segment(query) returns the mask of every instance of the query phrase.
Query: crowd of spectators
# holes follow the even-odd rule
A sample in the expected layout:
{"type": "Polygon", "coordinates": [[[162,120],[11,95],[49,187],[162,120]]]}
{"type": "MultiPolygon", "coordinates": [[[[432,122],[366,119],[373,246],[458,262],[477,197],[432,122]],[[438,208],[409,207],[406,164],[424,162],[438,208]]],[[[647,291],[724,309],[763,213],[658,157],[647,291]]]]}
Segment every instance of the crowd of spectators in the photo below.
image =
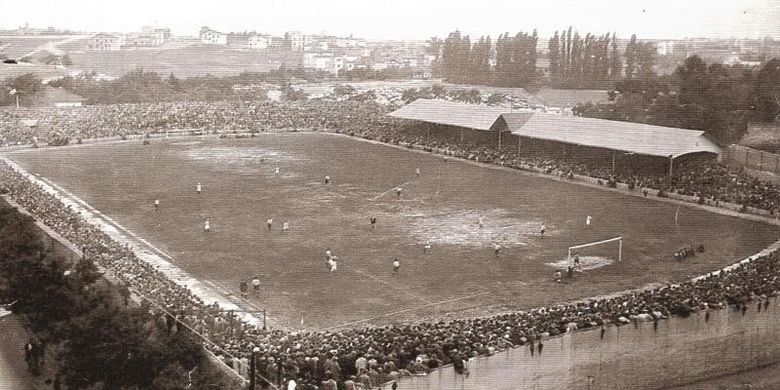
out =
{"type": "Polygon", "coordinates": [[[421,374],[461,359],[493,354],[512,347],[537,343],[544,338],[575,330],[636,321],[657,321],[674,314],[686,316],[693,312],[733,305],[737,310],[756,300],[766,301],[780,289],[780,257],[775,253],[738,266],[728,271],[710,274],[696,281],[630,293],[612,298],[590,300],[480,318],[371,327],[330,332],[289,332],[281,330],[264,330],[241,321],[231,313],[222,311],[217,305],[204,302],[185,288],[171,281],[162,273],[136,256],[128,247],[114,241],[78,213],[4,163],[0,169],[1,190],[72,243],[82,247],[85,255],[107,269],[123,284],[155,303],[149,307],[168,327],[185,325],[208,339],[207,347],[245,376],[252,349],[258,347],[257,372],[269,381],[277,384],[292,378],[301,386],[318,386],[330,378],[337,382],[353,381],[375,386],[380,383],[395,380],[404,375],[421,374]]]}
{"type": "MultiPolygon", "coordinates": [[[[611,298],[595,299],[479,318],[414,323],[323,332],[291,332],[279,329],[267,330],[242,322],[237,316],[201,299],[134,254],[130,248],[112,239],[74,210],[5,163],[0,163],[0,190],[70,242],[83,249],[84,255],[106,269],[129,289],[144,297],[150,310],[169,327],[185,326],[205,337],[205,346],[244,376],[249,376],[248,363],[255,348],[259,381],[262,387],[278,386],[293,378],[300,388],[372,388],[405,375],[423,374],[447,364],[456,364],[475,356],[488,355],[517,346],[539,343],[545,338],[574,330],[643,321],[658,321],[671,315],[682,315],[729,306],[743,310],[749,302],[766,303],[780,288],[780,256],[774,253],[694,281],[628,293],[611,298]]],[[[57,129],[72,137],[79,135],[92,137],[115,136],[130,124],[134,135],[180,128],[217,129],[221,131],[249,129],[334,129],[351,135],[407,146],[418,146],[447,155],[520,168],[531,166],[562,175],[589,174],[611,181],[632,180],[643,183],[657,183],[656,179],[634,176],[618,177],[600,167],[592,168],[580,163],[570,163],[545,157],[524,157],[486,147],[466,147],[405,135],[404,125],[385,117],[382,107],[360,104],[335,105],[323,102],[295,103],[265,103],[253,105],[226,103],[215,104],[183,103],[89,107],[70,116],[72,123],[53,112],[40,116],[41,123],[70,123],[57,129]]],[[[706,164],[706,175],[697,175],[697,171],[682,171],[677,182],[679,190],[729,200],[736,196],[755,205],[774,207],[777,191],[765,184],[757,184],[724,168],[706,164]],[[725,190],[701,188],[710,185],[730,185],[725,190]]],[[[6,140],[30,133],[9,131],[1,131],[6,140]]],[[[0,112],[4,124],[20,114],[0,112]]]]}
{"type": "Polygon", "coordinates": [[[383,110],[380,106],[355,102],[333,102],[312,100],[305,102],[291,102],[279,103],[268,101],[246,102],[235,101],[217,102],[191,102],[94,105],[75,108],[25,108],[17,110],[0,110],[0,146],[29,145],[43,145],[63,139],[75,144],[82,140],[111,137],[125,137],[185,130],[229,133],[272,130],[330,129],[356,119],[356,115],[368,113],[377,114],[383,110]]]}
{"type": "Polygon", "coordinates": [[[568,155],[520,153],[514,148],[504,148],[499,152],[495,146],[469,146],[459,143],[451,137],[428,137],[420,130],[384,115],[394,107],[369,102],[316,100],[287,102],[257,101],[191,102],[98,105],[75,108],[32,108],[17,110],[0,110],[0,146],[27,145],[61,145],[94,138],[139,136],[161,133],[183,131],[216,133],[313,130],[336,131],[390,143],[415,146],[457,157],[521,168],[531,168],[561,175],[577,174],[596,177],[605,182],[613,181],[697,197],[710,203],[727,202],[773,212],[780,206],[780,186],[751,177],[741,170],[713,162],[702,162],[678,165],[671,180],[665,173],[632,168],[623,164],[615,171],[607,161],[573,158],[568,155]]]}

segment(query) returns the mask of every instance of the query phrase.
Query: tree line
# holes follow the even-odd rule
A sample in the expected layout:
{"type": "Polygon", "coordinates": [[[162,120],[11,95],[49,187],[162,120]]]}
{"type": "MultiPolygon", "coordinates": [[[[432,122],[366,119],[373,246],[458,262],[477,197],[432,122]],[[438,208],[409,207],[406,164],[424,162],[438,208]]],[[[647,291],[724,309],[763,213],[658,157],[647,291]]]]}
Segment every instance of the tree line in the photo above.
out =
{"type": "MultiPolygon", "coordinates": [[[[437,38],[429,40],[430,52],[437,54],[436,72],[449,82],[457,83],[506,87],[528,87],[541,82],[543,76],[537,68],[538,55],[537,46],[539,38],[535,29],[532,33],[520,32],[513,36],[508,33],[500,35],[494,43],[490,36],[482,36],[473,44],[469,37],[456,30],[448,35],[444,41],[437,38]]],[[[654,74],[653,68],[657,62],[655,44],[638,41],[636,35],[632,35],[621,54],[618,38],[615,33],[600,35],[587,33],[583,36],[577,31],[570,27],[561,31],[556,31],[548,41],[549,81],[553,86],[561,88],[610,88],[616,81],[626,78],[648,77],[654,74]]]]}
{"type": "MultiPolygon", "coordinates": [[[[243,89],[233,88],[237,85],[248,86],[270,84],[279,85],[284,100],[301,100],[307,98],[306,94],[290,85],[290,81],[298,78],[305,79],[306,73],[298,69],[284,69],[263,73],[245,72],[235,76],[218,77],[210,76],[179,78],[172,74],[167,76],[141,69],[135,69],[115,79],[103,79],[93,72],[87,72],[54,80],[47,84],[52,87],[65,89],[86,99],[86,104],[154,103],[160,102],[208,101],[266,100],[268,89],[263,87],[243,89]]],[[[21,106],[29,106],[43,92],[45,87],[40,77],[32,73],[22,75],[0,81],[0,106],[14,105],[17,95],[21,106]],[[15,94],[8,94],[13,90],[15,94]]]]}
{"type": "Polygon", "coordinates": [[[746,132],[748,123],[773,121],[780,118],[780,59],[771,59],[760,68],[750,69],[739,65],[729,66],[717,63],[708,64],[697,56],[691,56],[670,76],[643,75],[637,78],[627,79],[617,83],[614,89],[609,92],[609,102],[580,104],[574,110],[577,115],[613,120],[634,122],[707,131],[712,138],[723,145],[739,141],[746,132]]]}
{"type": "Polygon", "coordinates": [[[536,49],[538,38],[536,30],[531,33],[520,32],[512,36],[508,33],[500,35],[494,44],[490,36],[482,37],[472,45],[469,35],[461,35],[460,31],[455,30],[443,42],[435,39],[430,42],[436,51],[440,50],[441,54],[436,68],[447,81],[455,83],[517,87],[526,86],[537,80],[538,76],[536,69],[537,55],[536,49]]]}
{"type": "Polygon", "coordinates": [[[0,299],[17,302],[12,306],[13,312],[24,317],[36,339],[36,351],[48,349],[56,351],[57,372],[54,382],[55,388],[81,389],[205,389],[216,383],[221,388],[230,388],[229,384],[206,358],[199,339],[184,327],[173,328],[167,327],[151,315],[148,307],[128,305],[113,286],[100,282],[100,275],[92,261],[80,259],[75,264],[45,248],[32,218],[21,214],[15,209],[3,205],[0,209],[0,299]]]}

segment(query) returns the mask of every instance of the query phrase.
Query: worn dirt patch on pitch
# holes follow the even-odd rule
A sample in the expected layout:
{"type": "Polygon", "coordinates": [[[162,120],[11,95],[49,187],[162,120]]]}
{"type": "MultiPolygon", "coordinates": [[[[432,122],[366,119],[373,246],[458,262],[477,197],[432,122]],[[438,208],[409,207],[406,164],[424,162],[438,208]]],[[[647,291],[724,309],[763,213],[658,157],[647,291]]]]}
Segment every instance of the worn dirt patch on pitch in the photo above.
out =
{"type": "MultiPolygon", "coordinates": [[[[486,246],[498,243],[503,247],[527,246],[531,237],[539,235],[539,230],[543,223],[537,220],[520,218],[500,209],[482,211],[472,210],[438,210],[432,214],[427,214],[423,212],[407,214],[415,219],[408,233],[420,244],[478,246],[486,246]],[[482,227],[480,228],[479,220],[482,220],[482,227]]],[[[554,234],[548,230],[545,234],[554,234]]]]}
{"type": "MultiPolygon", "coordinates": [[[[590,270],[600,268],[611,264],[615,261],[605,257],[595,256],[580,256],[580,270],[590,270]]],[[[568,259],[563,259],[553,263],[547,263],[547,265],[558,269],[566,269],[570,263],[568,259]]]]}

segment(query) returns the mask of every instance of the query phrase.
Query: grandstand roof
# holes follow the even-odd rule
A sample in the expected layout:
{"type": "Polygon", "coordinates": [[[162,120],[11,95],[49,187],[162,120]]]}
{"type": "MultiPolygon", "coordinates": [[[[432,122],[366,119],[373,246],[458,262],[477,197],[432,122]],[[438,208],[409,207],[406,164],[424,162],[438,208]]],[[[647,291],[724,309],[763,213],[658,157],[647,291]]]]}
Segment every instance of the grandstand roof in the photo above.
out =
{"type": "Polygon", "coordinates": [[[434,99],[418,99],[413,102],[389,114],[390,116],[398,118],[467,128],[486,131],[491,129],[501,114],[507,111],[506,108],[476,105],[442,100],[434,99]]]}
{"type": "Polygon", "coordinates": [[[615,121],[536,112],[502,114],[502,118],[512,133],[519,136],[585,146],[602,148],[658,157],[675,157],[687,154],[702,152],[720,154],[720,148],[706,136],[704,131],[682,129],[629,122],[615,121]]]}
{"type": "Polygon", "coordinates": [[[628,122],[614,121],[546,113],[533,111],[508,113],[506,108],[475,105],[438,100],[419,99],[388,115],[398,118],[483,130],[492,130],[505,129],[518,136],[585,146],[602,148],[659,157],[675,157],[687,154],[702,152],[720,154],[720,148],[706,136],[704,131],[682,129],[628,122]]]}

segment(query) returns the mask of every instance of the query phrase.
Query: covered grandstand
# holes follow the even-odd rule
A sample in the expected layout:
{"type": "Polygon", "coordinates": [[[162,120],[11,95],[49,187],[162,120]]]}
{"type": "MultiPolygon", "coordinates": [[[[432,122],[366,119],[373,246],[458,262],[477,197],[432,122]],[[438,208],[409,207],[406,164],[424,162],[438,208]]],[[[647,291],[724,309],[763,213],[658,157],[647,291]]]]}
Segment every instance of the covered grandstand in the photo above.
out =
{"type": "Polygon", "coordinates": [[[438,136],[451,142],[458,142],[478,147],[485,146],[507,151],[516,149],[519,155],[533,154],[562,156],[572,159],[587,159],[590,164],[600,159],[612,164],[613,171],[618,160],[625,167],[644,167],[652,169],[672,169],[675,159],[712,159],[720,155],[721,149],[702,131],[562,115],[535,111],[513,111],[507,108],[476,105],[433,99],[419,99],[389,114],[392,117],[422,123],[426,137],[438,136]]]}

